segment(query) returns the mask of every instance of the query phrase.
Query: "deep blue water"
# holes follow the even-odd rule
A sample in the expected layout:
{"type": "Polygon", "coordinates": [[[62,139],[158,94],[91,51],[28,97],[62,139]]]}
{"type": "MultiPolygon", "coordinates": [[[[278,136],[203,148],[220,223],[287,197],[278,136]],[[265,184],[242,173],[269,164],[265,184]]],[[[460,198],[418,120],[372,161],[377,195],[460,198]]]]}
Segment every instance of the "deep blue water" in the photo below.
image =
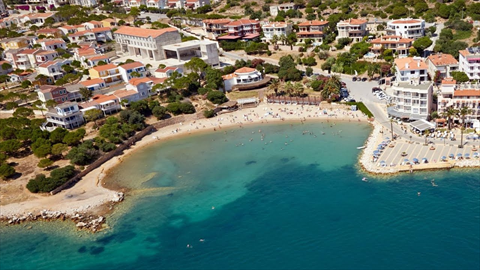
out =
{"type": "Polygon", "coordinates": [[[108,219],[110,228],[96,235],[75,231],[73,224],[62,222],[38,223],[0,228],[0,269],[302,269],[480,269],[480,170],[458,170],[405,174],[379,178],[369,177],[369,182],[361,182],[363,176],[356,165],[359,152],[355,147],[363,144],[371,129],[366,124],[348,123],[310,123],[306,124],[286,124],[236,129],[178,139],[159,144],[132,155],[113,172],[109,180],[131,189],[127,198],[108,219]],[[433,188],[429,182],[433,177],[438,186],[433,188]],[[31,225],[31,230],[24,229],[31,225]]]}

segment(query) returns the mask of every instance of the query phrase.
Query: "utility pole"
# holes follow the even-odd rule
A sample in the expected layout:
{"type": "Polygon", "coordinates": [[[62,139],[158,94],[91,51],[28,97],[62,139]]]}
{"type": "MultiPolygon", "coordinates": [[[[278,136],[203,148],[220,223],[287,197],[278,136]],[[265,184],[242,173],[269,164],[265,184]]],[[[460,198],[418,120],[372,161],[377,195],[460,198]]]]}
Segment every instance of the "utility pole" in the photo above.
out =
{"type": "Polygon", "coordinates": [[[393,120],[390,121],[391,125],[391,129],[392,137],[392,142],[394,140],[393,129],[393,120]]]}

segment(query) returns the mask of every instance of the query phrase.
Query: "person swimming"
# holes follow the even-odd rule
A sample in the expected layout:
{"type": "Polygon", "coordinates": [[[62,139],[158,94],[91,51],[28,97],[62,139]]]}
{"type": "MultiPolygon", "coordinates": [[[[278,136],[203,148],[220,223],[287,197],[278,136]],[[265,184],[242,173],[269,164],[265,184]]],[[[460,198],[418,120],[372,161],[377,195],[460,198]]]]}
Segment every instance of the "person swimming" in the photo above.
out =
{"type": "Polygon", "coordinates": [[[368,180],[365,176],[364,178],[363,176],[362,181],[367,182],[368,182],[368,180]]]}

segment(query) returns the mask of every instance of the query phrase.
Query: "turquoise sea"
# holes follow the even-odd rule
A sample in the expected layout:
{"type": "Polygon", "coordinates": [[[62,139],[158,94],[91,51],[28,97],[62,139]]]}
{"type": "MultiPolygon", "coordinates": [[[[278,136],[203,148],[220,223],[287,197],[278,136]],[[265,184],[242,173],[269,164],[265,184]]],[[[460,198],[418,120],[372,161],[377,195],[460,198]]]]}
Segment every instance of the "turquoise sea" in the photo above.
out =
{"type": "Polygon", "coordinates": [[[132,154],[113,172],[107,181],[129,189],[127,198],[108,218],[109,229],[97,234],[76,231],[72,222],[40,222],[0,228],[0,269],[283,269],[480,269],[480,169],[415,173],[376,178],[368,175],[369,182],[360,181],[365,176],[356,165],[359,153],[356,147],[362,145],[371,130],[369,125],[358,123],[305,122],[233,128],[166,141],[132,154]],[[429,181],[434,178],[438,187],[433,187],[429,181]]]}

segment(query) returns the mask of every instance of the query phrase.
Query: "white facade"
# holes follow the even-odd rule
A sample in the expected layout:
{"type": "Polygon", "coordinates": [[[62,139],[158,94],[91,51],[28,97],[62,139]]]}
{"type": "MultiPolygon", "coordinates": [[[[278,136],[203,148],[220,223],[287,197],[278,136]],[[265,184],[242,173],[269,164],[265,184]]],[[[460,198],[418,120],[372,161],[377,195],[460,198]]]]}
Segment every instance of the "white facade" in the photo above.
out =
{"type": "Polygon", "coordinates": [[[358,42],[362,41],[363,37],[367,35],[367,22],[366,20],[354,19],[349,19],[347,20],[341,21],[337,23],[337,26],[338,34],[336,38],[337,40],[341,38],[349,38],[354,42],[358,42]]]}
{"type": "Polygon", "coordinates": [[[471,81],[472,80],[479,80],[480,78],[480,47],[472,47],[465,50],[463,50],[459,51],[459,70],[465,72],[471,81]]]}
{"type": "Polygon", "coordinates": [[[414,57],[415,58],[409,57],[405,57],[407,58],[395,59],[395,63],[396,73],[395,72],[397,82],[410,82],[419,83],[423,82],[428,81],[428,65],[424,62],[422,58],[414,57]]]}
{"type": "Polygon", "coordinates": [[[158,78],[166,78],[170,77],[174,72],[180,73],[178,74],[183,75],[183,69],[178,67],[168,67],[161,69],[157,69],[155,72],[155,77],[158,78]]]}
{"type": "Polygon", "coordinates": [[[158,61],[164,59],[164,55],[162,53],[163,46],[171,44],[180,43],[181,39],[177,29],[173,28],[169,28],[157,30],[123,26],[118,29],[114,34],[115,41],[119,44],[119,53],[123,53],[125,55],[135,56],[147,59],[158,61]]]}
{"type": "Polygon", "coordinates": [[[270,15],[273,16],[277,16],[279,11],[287,11],[293,9],[297,9],[297,6],[293,3],[283,3],[285,4],[275,5],[270,6],[270,15]]]}
{"type": "Polygon", "coordinates": [[[42,40],[37,40],[36,43],[41,45],[43,50],[55,50],[59,48],[64,49],[64,50],[67,49],[66,43],[64,40],[60,39],[44,39],[42,40]]]}
{"type": "Polygon", "coordinates": [[[63,77],[64,73],[61,66],[69,64],[72,62],[69,60],[63,60],[57,59],[59,60],[49,61],[39,65],[37,68],[37,72],[51,78],[55,81],[63,77]]]}
{"type": "Polygon", "coordinates": [[[152,8],[165,9],[167,5],[167,0],[147,0],[146,2],[146,6],[152,8]]]}
{"type": "Polygon", "coordinates": [[[292,32],[292,25],[288,23],[280,22],[276,22],[272,23],[269,23],[262,25],[262,29],[264,34],[264,39],[268,41],[271,40],[275,34],[278,38],[283,35],[286,36],[292,32]]]}
{"type": "Polygon", "coordinates": [[[415,40],[425,35],[425,21],[421,19],[413,19],[407,18],[405,19],[394,20],[387,22],[387,26],[386,30],[388,35],[394,35],[401,36],[405,38],[413,39],[415,40]]]}
{"type": "Polygon", "coordinates": [[[46,114],[46,120],[48,121],[43,124],[42,129],[52,131],[57,127],[61,127],[67,129],[71,129],[79,127],[84,123],[84,119],[82,114],[79,109],[78,104],[74,102],[66,102],[56,106],[46,114]]]}
{"type": "Polygon", "coordinates": [[[388,107],[387,110],[389,115],[396,118],[412,120],[424,119],[428,120],[432,107],[433,83],[423,84],[414,84],[403,82],[399,83],[395,82],[392,87],[393,93],[393,100],[394,106],[388,107]]]}
{"type": "Polygon", "coordinates": [[[226,75],[223,76],[224,82],[224,86],[226,91],[231,91],[234,86],[239,85],[243,85],[261,81],[263,78],[262,74],[257,70],[252,68],[245,67],[243,68],[237,69],[234,73],[226,75]]]}
{"type": "Polygon", "coordinates": [[[442,81],[442,84],[438,93],[437,111],[441,114],[446,112],[449,108],[458,109],[456,110],[466,107],[470,109],[471,113],[466,116],[467,121],[474,119],[480,119],[480,84],[471,84],[469,83],[460,85],[456,84],[455,80],[451,79],[446,79],[442,81]]]}
{"type": "Polygon", "coordinates": [[[205,40],[192,40],[190,41],[184,42],[170,45],[166,45],[162,47],[164,58],[169,61],[169,66],[182,66],[192,58],[196,57],[201,59],[211,66],[219,66],[220,64],[218,49],[218,43],[213,41],[205,40]]]}
{"type": "Polygon", "coordinates": [[[440,79],[443,78],[451,77],[451,71],[459,71],[459,66],[458,62],[452,55],[439,53],[437,54],[431,55],[427,57],[426,62],[428,66],[428,72],[432,81],[435,77],[435,74],[439,71],[440,79]]]}
{"type": "Polygon", "coordinates": [[[145,77],[147,72],[145,67],[142,63],[138,62],[132,62],[134,63],[123,64],[125,65],[118,66],[119,73],[120,73],[124,82],[127,82],[134,78],[132,75],[133,72],[137,72],[140,76],[140,78],[145,77]]]}

